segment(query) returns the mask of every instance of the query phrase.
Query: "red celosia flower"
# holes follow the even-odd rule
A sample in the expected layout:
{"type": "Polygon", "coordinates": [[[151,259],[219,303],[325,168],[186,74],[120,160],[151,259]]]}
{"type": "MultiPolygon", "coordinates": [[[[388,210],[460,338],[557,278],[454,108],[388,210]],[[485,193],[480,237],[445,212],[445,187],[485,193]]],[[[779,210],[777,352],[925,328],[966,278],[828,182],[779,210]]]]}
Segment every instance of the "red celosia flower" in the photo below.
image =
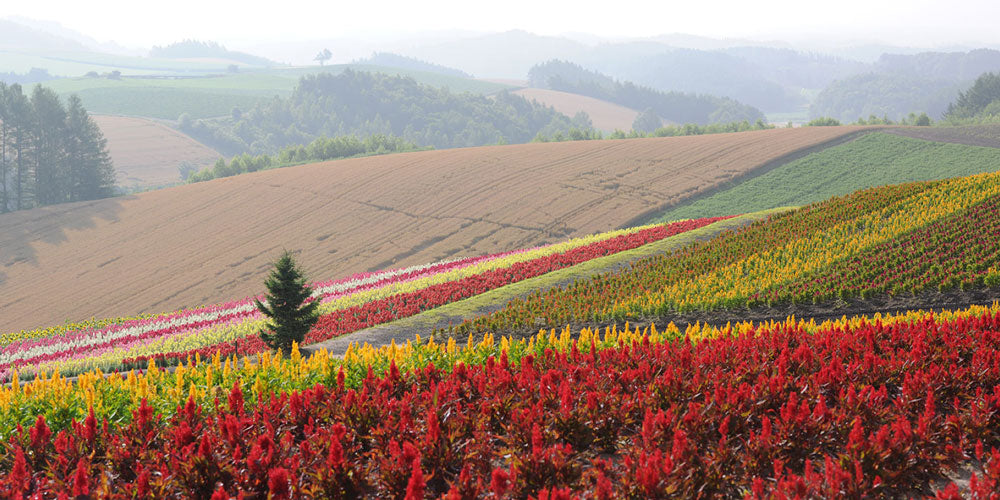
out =
{"type": "Polygon", "coordinates": [[[422,500],[424,497],[425,483],[423,474],[418,460],[414,460],[413,462],[411,475],[407,487],[405,500],[422,500]]]}
{"type": "Polygon", "coordinates": [[[286,499],[290,498],[290,475],[288,470],[282,467],[277,467],[269,470],[268,475],[268,485],[271,496],[274,500],[282,499],[286,499]]]}
{"type": "Polygon", "coordinates": [[[89,495],[89,474],[87,465],[84,457],[79,459],[73,478],[73,496],[76,497],[84,496],[85,497],[89,495]]]}

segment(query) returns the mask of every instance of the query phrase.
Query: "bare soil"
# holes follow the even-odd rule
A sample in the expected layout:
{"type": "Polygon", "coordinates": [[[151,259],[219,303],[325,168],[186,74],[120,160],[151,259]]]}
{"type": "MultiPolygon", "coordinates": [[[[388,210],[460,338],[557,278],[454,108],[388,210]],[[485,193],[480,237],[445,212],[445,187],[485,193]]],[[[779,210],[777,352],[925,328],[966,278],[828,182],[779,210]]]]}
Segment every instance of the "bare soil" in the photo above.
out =
{"type": "Polygon", "coordinates": [[[534,100],[541,104],[552,107],[558,112],[571,116],[581,111],[587,113],[596,129],[610,132],[616,129],[627,131],[632,130],[632,125],[639,112],[635,110],[609,102],[582,95],[552,90],[533,88],[526,88],[512,92],[529,100],[534,100]]]}
{"type": "Polygon", "coordinates": [[[688,137],[514,145],[410,153],[336,161],[265,171],[111,199],[54,206],[0,215],[0,331],[34,328],[89,318],[154,313],[235,299],[262,292],[262,281],[283,248],[292,251],[308,275],[314,280],[342,277],[352,273],[534,246],[620,227],[639,215],[680,201],[802,149],[811,148],[859,130],[855,127],[816,127],[688,137]]]}
{"type": "Polygon", "coordinates": [[[148,119],[105,115],[93,115],[95,120],[108,142],[108,149],[118,173],[118,185],[129,187],[155,187],[177,183],[182,181],[178,167],[186,161],[199,169],[213,165],[222,155],[181,132],[160,123],[148,119]]]}

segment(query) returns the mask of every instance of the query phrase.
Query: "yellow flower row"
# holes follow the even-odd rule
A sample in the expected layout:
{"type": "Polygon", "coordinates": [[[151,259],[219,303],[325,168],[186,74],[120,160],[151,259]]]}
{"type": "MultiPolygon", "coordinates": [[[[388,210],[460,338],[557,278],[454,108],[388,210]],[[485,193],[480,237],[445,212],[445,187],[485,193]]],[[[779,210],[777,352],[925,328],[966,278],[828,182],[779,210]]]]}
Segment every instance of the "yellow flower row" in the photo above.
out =
{"type": "Polygon", "coordinates": [[[668,304],[680,310],[717,304],[731,304],[774,285],[787,283],[808,273],[829,265],[844,256],[858,254],[863,250],[980,203],[990,197],[1000,195],[1000,174],[993,173],[947,180],[931,189],[924,190],[899,202],[814,234],[810,237],[793,240],[784,246],[767,250],[690,280],[683,280],[658,291],[636,296],[615,306],[614,311],[630,314],[641,314],[668,304]]]}
{"type": "Polygon", "coordinates": [[[22,330],[15,332],[11,332],[0,334],[0,346],[7,345],[17,341],[35,338],[63,335],[69,332],[77,332],[92,329],[97,329],[112,325],[126,322],[132,320],[149,318],[156,315],[151,314],[143,314],[131,317],[123,317],[99,319],[95,318],[78,322],[68,322],[62,325],[48,327],[31,330],[22,330]]]}

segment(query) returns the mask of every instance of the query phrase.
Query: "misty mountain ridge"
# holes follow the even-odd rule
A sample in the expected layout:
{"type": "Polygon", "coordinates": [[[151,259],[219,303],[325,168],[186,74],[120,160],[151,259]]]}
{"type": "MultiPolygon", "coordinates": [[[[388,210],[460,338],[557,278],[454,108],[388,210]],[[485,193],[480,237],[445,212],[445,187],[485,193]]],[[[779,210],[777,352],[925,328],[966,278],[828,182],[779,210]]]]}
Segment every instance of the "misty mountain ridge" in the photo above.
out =
{"type": "Polygon", "coordinates": [[[428,72],[463,78],[472,78],[472,75],[457,69],[435,64],[389,52],[376,52],[367,58],[354,60],[350,64],[357,64],[379,66],[404,69],[408,69],[428,72]]]}

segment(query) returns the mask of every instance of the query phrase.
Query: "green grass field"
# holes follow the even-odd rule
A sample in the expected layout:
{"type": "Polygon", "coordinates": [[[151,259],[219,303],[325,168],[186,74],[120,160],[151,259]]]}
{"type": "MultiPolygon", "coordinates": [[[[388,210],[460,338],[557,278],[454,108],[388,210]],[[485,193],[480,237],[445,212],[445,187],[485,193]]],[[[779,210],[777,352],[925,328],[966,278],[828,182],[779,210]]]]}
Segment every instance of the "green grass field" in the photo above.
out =
{"type": "Polygon", "coordinates": [[[104,78],[69,78],[50,81],[44,84],[65,97],[74,93],[79,95],[88,111],[101,114],[116,114],[174,120],[183,112],[194,118],[206,118],[228,115],[234,106],[245,110],[264,99],[291,94],[301,76],[322,72],[339,73],[348,68],[358,71],[380,72],[408,76],[425,85],[449,88],[452,92],[492,93],[505,89],[505,85],[426,72],[405,70],[367,65],[335,65],[322,68],[276,68],[225,74],[167,78],[162,77],[131,77],[115,80],[104,78]]]}
{"type": "Polygon", "coordinates": [[[925,141],[883,133],[870,133],[850,142],[817,152],[703,198],[670,209],[654,219],[661,221],[753,212],[780,206],[799,206],[850,193],[857,190],[882,185],[956,177],[1000,170],[1000,149],[925,141]]]}
{"type": "Polygon", "coordinates": [[[202,74],[225,71],[227,64],[205,61],[187,61],[142,57],[122,56],[102,53],[81,51],[20,51],[0,50],[0,69],[23,74],[33,68],[44,68],[52,75],[72,77],[81,76],[91,71],[102,73],[118,70],[124,75],[202,74]]]}

